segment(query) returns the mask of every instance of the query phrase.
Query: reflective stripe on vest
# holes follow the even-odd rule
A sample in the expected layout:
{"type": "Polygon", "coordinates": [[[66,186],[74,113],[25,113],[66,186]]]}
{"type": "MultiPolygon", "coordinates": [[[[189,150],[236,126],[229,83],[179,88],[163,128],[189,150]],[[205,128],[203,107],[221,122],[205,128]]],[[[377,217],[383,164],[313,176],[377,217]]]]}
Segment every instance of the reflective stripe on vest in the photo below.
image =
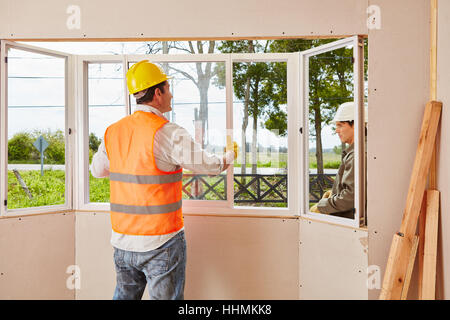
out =
{"type": "Polygon", "coordinates": [[[184,226],[182,211],[182,169],[171,172],[164,172],[157,168],[153,154],[153,146],[155,133],[166,124],[167,120],[152,113],[142,111],[138,111],[113,124],[107,128],[104,139],[110,165],[110,206],[112,227],[115,232],[132,235],[160,235],[175,232],[184,226]]]}
{"type": "Polygon", "coordinates": [[[182,202],[181,200],[177,202],[164,205],[144,206],[138,206],[124,205],[111,203],[111,211],[117,212],[137,214],[154,214],[169,213],[177,210],[182,207],[182,202]]]}
{"type": "Polygon", "coordinates": [[[179,181],[182,181],[182,172],[170,175],[136,175],[126,174],[111,172],[110,175],[110,181],[117,181],[130,183],[143,184],[160,184],[171,183],[179,181]]]}

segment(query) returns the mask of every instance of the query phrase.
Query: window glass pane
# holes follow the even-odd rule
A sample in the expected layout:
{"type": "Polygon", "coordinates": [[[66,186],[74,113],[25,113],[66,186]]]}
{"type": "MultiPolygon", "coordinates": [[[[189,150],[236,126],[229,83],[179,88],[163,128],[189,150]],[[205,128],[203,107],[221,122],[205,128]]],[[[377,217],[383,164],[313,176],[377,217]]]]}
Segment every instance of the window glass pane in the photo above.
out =
{"type": "Polygon", "coordinates": [[[234,175],[234,206],[275,207],[287,207],[288,201],[287,187],[288,183],[287,152],[288,143],[287,130],[287,98],[286,63],[276,62],[259,62],[257,63],[233,63],[233,74],[234,102],[233,104],[234,140],[239,144],[240,156],[235,160],[234,175]]]}
{"type": "MultiPolygon", "coordinates": [[[[185,62],[181,63],[173,62],[158,63],[168,75],[174,77],[169,79],[170,89],[173,96],[172,103],[172,110],[165,114],[166,118],[186,129],[193,139],[207,151],[221,157],[226,143],[226,103],[225,76],[225,62],[185,62]]],[[[183,169],[183,199],[198,200],[226,200],[227,196],[226,189],[226,172],[213,176],[205,174],[196,174],[187,168],[183,169]]],[[[188,154],[182,154],[189,163],[198,163],[199,159],[194,159],[188,154]]],[[[136,100],[131,96],[132,113],[135,109],[136,100]]],[[[188,152],[187,148],[182,152],[188,152]]]]}
{"type": "MultiPolygon", "coordinates": [[[[108,126],[126,116],[126,110],[124,96],[124,84],[122,63],[90,63],[88,66],[88,103],[89,125],[89,164],[92,160],[92,156],[97,152],[98,147],[103,139],[105,130],[108,126]]],[[[109,178],[95,178],[89,172],[89,188],[90,202],[109,202],[109,178]]]]}
{"type": "Polygon", "coordinates": [[[8,209],[35,207],[64,204],[65,202],[65,59],[11,48],[8,51],[8,187],[8,209]]]}
{"type": "Polygon", "coordinates": [[[309,58],[309,204],[309,208],[313,212],[353,219],[355,210],[354,200],[355,196],[354,151],[354,123],[349,121],[354,118],[355,104],[349,104],[345,107],[338,108],[345,102],[353,102],[353,90],[354,86],[353,73],[353,45],[313,56],[309,58]]]}

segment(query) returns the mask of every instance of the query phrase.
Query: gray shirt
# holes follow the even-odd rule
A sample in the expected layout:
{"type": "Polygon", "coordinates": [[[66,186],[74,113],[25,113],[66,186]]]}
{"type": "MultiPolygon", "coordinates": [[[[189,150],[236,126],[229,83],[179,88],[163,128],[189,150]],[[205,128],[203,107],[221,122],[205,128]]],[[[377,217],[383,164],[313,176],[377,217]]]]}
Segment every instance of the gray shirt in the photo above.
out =
{"type": "Polygon", "coordinates": [[[355,192],[354,175],[354,144],[351,144],[343,153],[343,159],[332,187],[332,193],[330,197],[320,200],[317,205],[318,210],[322,213],[331,214],[339,212],[347,212],[354,209],[354,196],[355,192]]]}

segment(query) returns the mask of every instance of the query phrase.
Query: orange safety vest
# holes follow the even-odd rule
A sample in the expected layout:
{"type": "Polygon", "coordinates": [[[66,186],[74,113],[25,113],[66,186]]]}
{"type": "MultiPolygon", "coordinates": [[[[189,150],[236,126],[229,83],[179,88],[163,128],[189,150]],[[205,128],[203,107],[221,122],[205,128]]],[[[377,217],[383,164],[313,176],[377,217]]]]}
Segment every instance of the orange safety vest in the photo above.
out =
{"type": "Polygon", "coordinates": [[[115,232],[132,235],[159,235],[171,233],[180,230],[184,225],[182,214],[182,169],[171,172],[162,171],[157,168],[153,152],[154,137],[157,131],[169,121],[150,112],[137,111],[132,114],[109,126],[106,131],[104,139],[107,153],[110,163],[110,207],[112,228],[115,232]]]}

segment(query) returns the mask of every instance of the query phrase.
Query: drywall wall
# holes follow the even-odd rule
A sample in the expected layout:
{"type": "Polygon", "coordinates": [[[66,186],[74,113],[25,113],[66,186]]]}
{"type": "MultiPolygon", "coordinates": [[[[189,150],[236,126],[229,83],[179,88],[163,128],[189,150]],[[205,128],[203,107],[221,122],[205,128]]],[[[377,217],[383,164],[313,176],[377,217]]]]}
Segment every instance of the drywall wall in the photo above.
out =
{"type": "MultiPolygon", "coordinates": [[[[400,226],[404,209],[425,106],[429,97],[429,24],[430,2],[426,0],[421,1],[395,0],[370,0],[369,5],[378,5],[381,10],[381,29],[369,29],[369,106],[367,199],[369,239],[369,265],[380,267],[383,276],[393,235],[397,232],[400,226]]],[[[369,290],[369,298],[378,299],[380,289],[369,290]]]]}
{"type": "Polygon", "coordinates": [[[75,221],[73,213],[57,213],[52,214],[0,219],[0,299],[74,299],[75,293],[73,289],[76,284],[71,272],[76,270],[69,267],[75,265],[75,221]]]}
{"type": "Polygon", "coordinates": [[[441,193],[439,231],[439,245],[437,265],[437,298],[442,299],[450,299],[450,275],[444,271],[449,270],[450,262],[450,208],[448,200],[450,197],[450,187],[449,183],[450,171],[450,146],[449,142],[450,136],[450,115],[449,111],[450,101],[450,62],[448,58],[450,57],[450,2],[445,0],[440,0],[438,3],[438,33],[437,62],[437,100],[442,101],[443,105],[439,138],[437,145],[438,154],[437,159],[437,174],[438,189],[441,193]]]}
{"type": "Polygon", "coordinates": [[[368,298],[367,272],[368,268],[368,241],[367,230],[339,227],[335,225],[302,218],[299,222],[300,230],[299,234],[300,270],[300,299],[313,300],[319,299],[358,300],[368,298]]]}
{"type": "MultiPolygon", "coordinates": [[[[298,299],[298,270],[299,266],[298,251],[298,224],[296,219],[242,218],[192,216],[185,216],[185,230],[187,245],[187,257],[185,299],[298,299]]],[[[76,263],[81,269],[81,287],[76,294],[76,299],[111,299],[115,288],[115,273],[113,261],[113,251],[110,243],[111,227],[108,213],[84,213],[76,213],[76,263]]],[[[148,292],[145,292],[143,299],[148,299],[148,292]]]]}
{"type": "Polygon", "coordinates": [[[35,39],[64,38],[186,38],[211,37],[216,39],[226,37],[262,37],[335,35],[367,33],[366,22],[367,1],[353,0],[342,0],[338,2],[331,0],[309,1],[278,0],[275,5],[272,0],[230,0],[221,2],[204,0],[187,1],[167,0],[162,3],[155,0],[136,0],[132,2],[100,0],[93,1],[85,0],[21,0],[0,0],[0,38],[31,38],[35,39]]]}
{"type": "MultiPolygon", "coordinates": [[[[303,219],[287,219],[207,216],[185,215],[185,230],[187,245],[187,257],[185,299],[353,299],[367,299],[366,271],[367,267],[367,231],[339,226],[331,224],[303,219]]],[[[113,251],[109,242],[111,231],[108,213],[84,213],[76,213],[76,263],[81,269],[81,286],[76,295],[76,299],[111,299],[115,285],[115,274],[113,260],[113,251]]],[[[147,290],[142,298],[149,299],[147,290]]]]}

